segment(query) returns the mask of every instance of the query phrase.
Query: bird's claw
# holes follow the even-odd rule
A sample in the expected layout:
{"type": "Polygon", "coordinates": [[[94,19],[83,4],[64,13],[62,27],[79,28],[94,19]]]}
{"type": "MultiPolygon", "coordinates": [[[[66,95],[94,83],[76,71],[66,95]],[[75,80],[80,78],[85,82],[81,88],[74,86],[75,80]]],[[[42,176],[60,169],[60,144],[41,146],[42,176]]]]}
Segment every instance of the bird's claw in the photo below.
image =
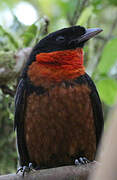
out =
{"type": "Polygon", "coordinates": [[[78,166],[76,165],[86,164],[90,162],[86,157],[81,157],[77,159],[75,159],[75,165],[78,166]]]}
{"type": "Polygon", "coordinates": [[[19,167],[16,173],[17,174],[20,172],[22,172],[22,174],[24,177],[25,173],[29,173],[29,172],[34,170],[33,167],[32,163],[28,163],[30,164],[27,166],[25,166],[19,167]]]}

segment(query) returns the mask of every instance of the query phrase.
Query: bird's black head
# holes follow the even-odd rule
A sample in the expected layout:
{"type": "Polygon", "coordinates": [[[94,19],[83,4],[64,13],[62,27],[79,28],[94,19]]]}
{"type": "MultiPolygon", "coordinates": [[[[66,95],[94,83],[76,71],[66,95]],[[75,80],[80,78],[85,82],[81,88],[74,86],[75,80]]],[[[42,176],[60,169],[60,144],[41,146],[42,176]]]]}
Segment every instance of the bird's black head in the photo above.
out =
{"type": "Polygon", "coordinates": [[[84,27],[80,26],[74,26],[66,28],[65,28],[52,33],[51,33],[41,40],[37,44],[33,49],[30,55],[23,72],[23,74],[25,74],[24,72],[26,72],[28,67],[32,62],[36,60],[36,55],[40,53],[47,53],[55,51],[59,51],[71,49],[75,49],[79,47],[81,48],[83,47],[85,42],[96,35],[102,31],[102,29],[98,28],[85,29],[84,27]]]}
{"type": "Polygon", "coordinates": [[[85,29],[84,27],[80,26],[73,26],[71,27],[62,29],[52,33],[47,36],[41,40],[40,41],[34,48],[34,51],[47,52],[57,51],[61,50],[74,49],[79,47],[83,47],[85,42],[94,36],[102,31],[103,30],[99,28],[85,29]]]}

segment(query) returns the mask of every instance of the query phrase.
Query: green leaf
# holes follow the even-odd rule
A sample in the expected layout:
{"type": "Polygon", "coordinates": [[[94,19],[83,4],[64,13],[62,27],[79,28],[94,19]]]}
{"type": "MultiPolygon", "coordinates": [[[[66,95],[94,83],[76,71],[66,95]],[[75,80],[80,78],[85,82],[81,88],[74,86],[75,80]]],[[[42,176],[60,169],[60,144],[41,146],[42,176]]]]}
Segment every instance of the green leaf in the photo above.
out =
{"type": "MultiPolygon", "coordinates": [[[[43,0],[41,2],[39,2],[40,3],[40,7],[41,7],[43,13],[46,14],[47,16],[52,17],[53,15],[56,15],[56,13],[54,12],[54,9],[55,11],[58,10],[57,7],[56,3],[57,3],[57,0],[43,0]],[[56,10],[55,9],[56,9],[56,10]]],[[[39,1],[39,0],[38,0],[39,1]]]]}
{"type": "Polygon", "coordinates": [[[113,66],[115,63],[117,59],[117,38],[113,38],[115,39],[110,40],[106,45],[104,48],[100,62],[98,65],[97,69],[98,69],[100,73],[105,74],[107,74],[113,66]]]}
{"type": "Polygon", "coordinates": [[[110,5],[114,5],[117,6],[117,0],[107,0],[110,5]]]}
{"type": "Polygon", "coordinates": [[[80,25],[85,25],[87,22],[90,16],[92,16],[93,7],[92,6],[88,6],[90,7],[85,8],[80,17],[77,24],[80,25]]]}
{"type": "Polygon", "coordinates": [[[22,36],[23,38],[23,42],[24,46],[28,46],[36,36],[37,30],[37,26],[35,24],[31,24],[33,25],[29,26],[22,36]]]}
{"type": "Polygon", "coordinates": [[[97,82],[96,85],[100,96],[102,101],[104,101],[105,104],[109,105],[113,105],[117,100],[117,81],[113,79],[109,78],[104,78],[106,79],[103,79],[97,82]]]}
{"type": "Polygon", "coordinates": [[[19,46],[17,42],[14,38],[13,35],[12,35],[8,32],[0,25],[0,36],[6,36],[9,40],[11,44],[12,42],[12,46],[13,44],[16,49],[19,47],[19,46]]]}
{"type": "Polygon", "coordinates": [[[91,0],[91,2],[95,9],[100,5],[102,4],[102,0],[91,0]]]}
{"type": "MultiPolygon", "coordinates": [[[[104,1],[100,0],[91,0],[91,3],[93,7],[93,13],[98,13],[102,10],[103,10],[105,3],[104,1]]],[[[107,0],[105,0],[105,1],[106,1],[107,0]]]]}
{"type": "MultiPolygon", "coordinates": [[[[64,0],[61,0],[57,1],[58,6],[60,7],[61,11],[64,15],[65,17],[69,12],[69,15],[72,15],[74,13],[74,9],[75,9],[77,4],[77,0],[66,0],[68,1],[64,0]]],[[[80,5],[80,0],[79,3],[80,5]]]]}

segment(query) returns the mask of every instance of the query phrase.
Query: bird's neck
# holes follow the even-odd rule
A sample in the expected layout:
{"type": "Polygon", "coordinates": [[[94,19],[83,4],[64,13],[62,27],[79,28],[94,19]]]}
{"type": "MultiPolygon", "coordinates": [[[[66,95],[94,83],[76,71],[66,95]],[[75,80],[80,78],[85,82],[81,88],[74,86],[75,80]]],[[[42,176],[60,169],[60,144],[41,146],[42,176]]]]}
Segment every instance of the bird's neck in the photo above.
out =
{"type": "Polygon", "coordinates": [[[64,80],[70,80],[82,75],[85,73],[85,69],[83,63],[83,50],[82,48],[78,48],[74,50],[72,50],[56,51],[48,53],[41,53],[36,56],[36,61],[31,64],[28,71],[28,75],[35,85],[41,85],[38,83],[41,83],[43,81],[56,82],[60,82],[64,80]]]}

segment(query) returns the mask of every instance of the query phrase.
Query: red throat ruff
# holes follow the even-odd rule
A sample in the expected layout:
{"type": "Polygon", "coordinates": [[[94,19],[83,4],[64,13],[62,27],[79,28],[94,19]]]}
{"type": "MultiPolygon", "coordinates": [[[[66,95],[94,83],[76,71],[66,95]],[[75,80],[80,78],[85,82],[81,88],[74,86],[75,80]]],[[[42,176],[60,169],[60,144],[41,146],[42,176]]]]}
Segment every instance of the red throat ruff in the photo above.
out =
{"type": "Polygon", "coordinates": [[[41,85],[39,84],[42,80],[43,79],[44,81],[59,82],[65,80],[70,80],[75,78],[85,73],[85,69],[83,65],[83,50],[82,48],[78,48],[74,50],[72,50],[56,51],[48,53],[41,53],[36,55],[36,61],[31,64],[28,71],[28,74],[30,78],[36,85],[41,85]]]}
{"type": "Polygon", "coordinates": [[[78,48],[74,50],[72,50],[56,51],[48,53],[41,53],[36,56],[36,60],[41,64],[56,65],[54,66],[58,65],[62,66],[63,65],[72,65],[70,66],[74,65],[76,66],[75,68],[76,70],[76,67],[81,67],[83,64],[83,50],[82,48],[78,48]]]}

